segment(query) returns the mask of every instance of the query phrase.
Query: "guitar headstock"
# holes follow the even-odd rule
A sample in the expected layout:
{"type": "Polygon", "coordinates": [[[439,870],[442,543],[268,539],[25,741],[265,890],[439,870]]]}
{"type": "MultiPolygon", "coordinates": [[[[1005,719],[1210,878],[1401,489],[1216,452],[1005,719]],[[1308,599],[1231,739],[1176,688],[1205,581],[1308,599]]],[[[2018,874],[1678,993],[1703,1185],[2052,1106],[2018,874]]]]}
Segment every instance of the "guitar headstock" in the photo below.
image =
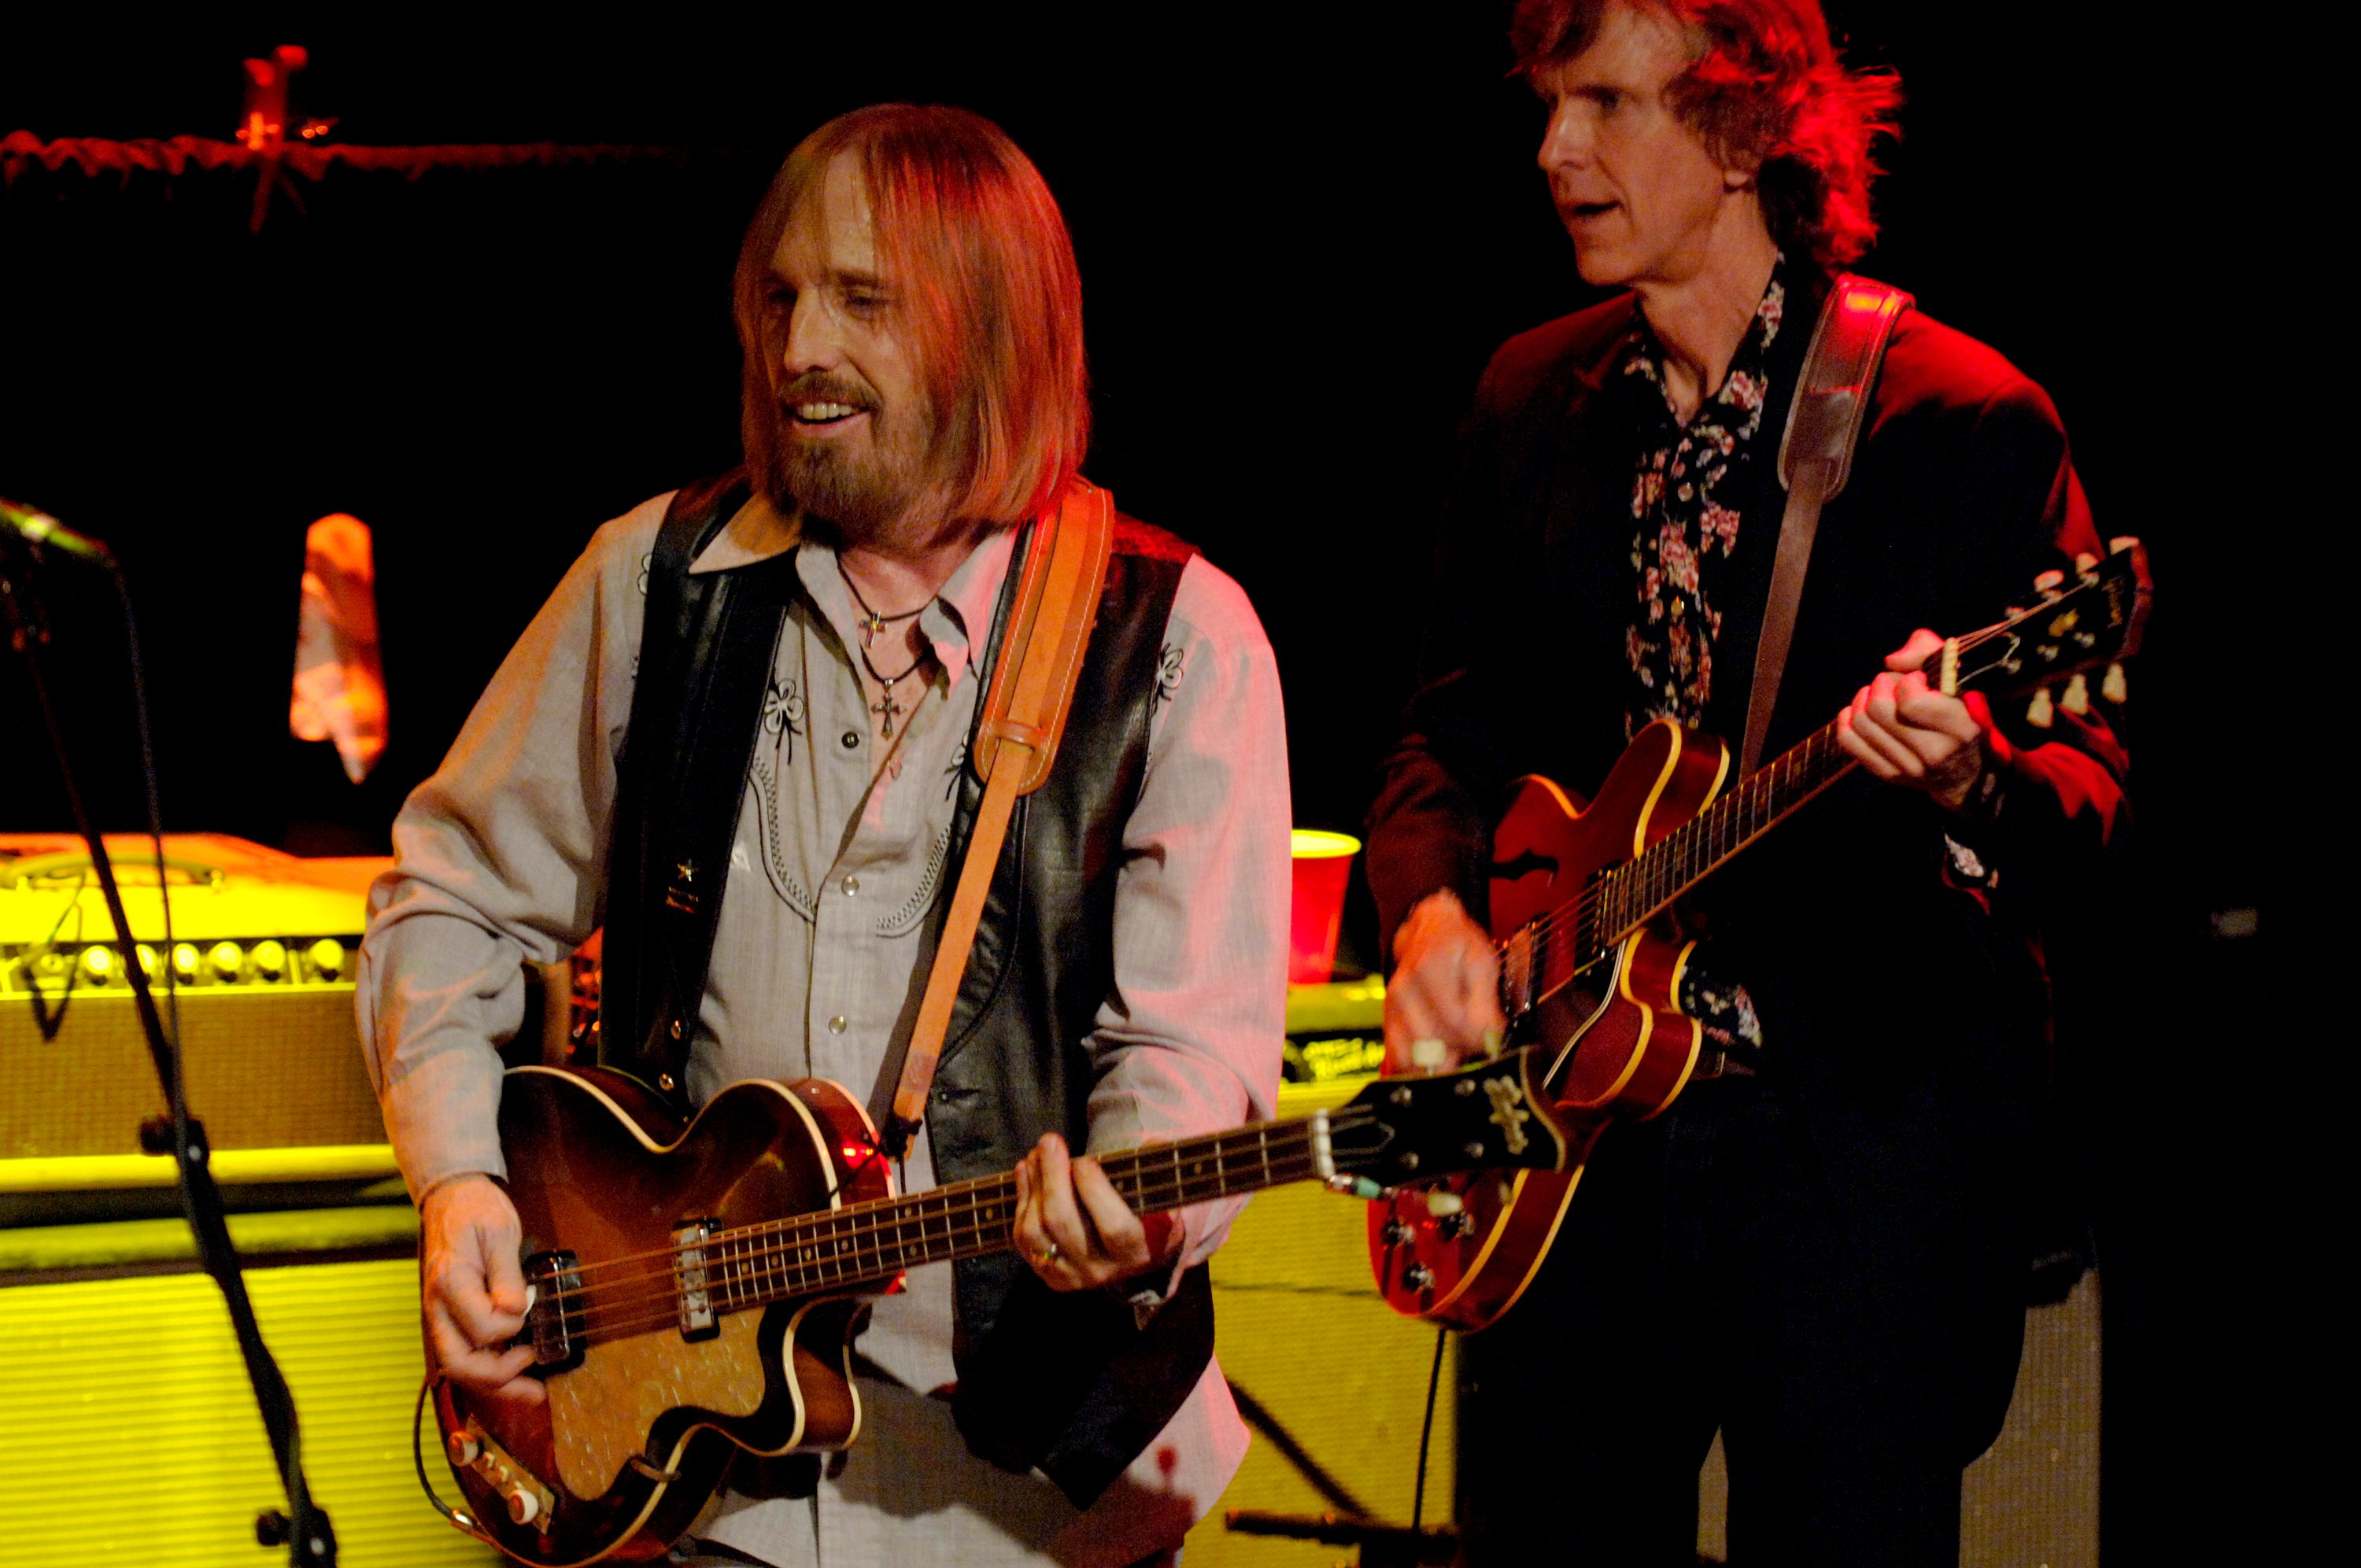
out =
{"type": "Polygon", "coordinates": [[[1340,1178],[1361,1178],[1380,1189],[1471,1169],[1564,1168],[1569,1144],[1557,1124],[1530,1047],[1510,1051],[1442,1075],[1380,1080],[1365,1087],[1347,1105],[1329,1114],[1329,1155],[1340,1178]]]}
{"type": "Polygon", "coordinates": [[[2054,705],[2080,714],[2090,706],[2086,672],[2106,666],[2100,695],[2119,704],[2127,694],[2121,661],[2137,652],[2153,592],[2145,553],[2136,538],[2113,539],[2106,559],[2080,558],[2071,580],[2064,572],[2045,572],[2035,583],[2042,602],[1981,630],[1949,640],[1926,668],[1930,680],[1949,695],[1978,690],[1994,697],[2033,693],[2027,718],[2040,727],[2052,722],[2051,684],[2066,683],[2054,705]]]}

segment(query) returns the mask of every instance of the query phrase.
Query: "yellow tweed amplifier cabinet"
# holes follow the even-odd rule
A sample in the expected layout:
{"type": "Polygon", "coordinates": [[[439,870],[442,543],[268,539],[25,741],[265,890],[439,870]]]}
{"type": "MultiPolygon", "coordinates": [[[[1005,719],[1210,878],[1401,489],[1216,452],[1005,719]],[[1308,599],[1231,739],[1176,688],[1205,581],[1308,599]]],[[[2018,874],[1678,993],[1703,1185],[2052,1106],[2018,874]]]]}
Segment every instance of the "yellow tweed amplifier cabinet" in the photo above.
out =
{"type": "Polygon", "coordinates": [[[108,836],[132,930],[128,943],[113,927],[81,840],[64,835],[0,835],[0,1159],[136,1154],[139,1124],[164,1108],[125,970],[133,962],[146,968],[162,1005],[166,970],[175,981],[188,1098],[219,1149],[381,1144],[384,1135],[357,1044],[352,973],[368,883],[387,862],[372,859],[301,860],[242,839],[214,835],[167,835],[164,848],[174,941],[164,944],[162,896],[148,840],[136,836],[108,836]]]}

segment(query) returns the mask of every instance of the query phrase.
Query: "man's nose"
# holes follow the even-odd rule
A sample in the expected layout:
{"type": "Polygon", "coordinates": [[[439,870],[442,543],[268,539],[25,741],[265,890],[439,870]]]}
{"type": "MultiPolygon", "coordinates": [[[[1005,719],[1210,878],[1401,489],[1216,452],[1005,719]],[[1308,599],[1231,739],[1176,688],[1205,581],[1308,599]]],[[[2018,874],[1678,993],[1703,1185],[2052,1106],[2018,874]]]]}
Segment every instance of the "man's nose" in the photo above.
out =
{"type": "Polygon", "coordinates": [[[1537,163],[1544,172],[1553,173],[1560,170],[1587,168],[1593,159],[1595,141],[1588,116],[1581,113],[1582,105],[1571,98],[1553,107],[1537,155],[1537,163]]]}
{"type": "Polygon", "coordinates": [[[788,378],[814,370],[837,368],[842,358],[842,345],[834,313],[816,291],[807,291],[797,298],[791,313],[782,355],[782,368],[788,378]]]}

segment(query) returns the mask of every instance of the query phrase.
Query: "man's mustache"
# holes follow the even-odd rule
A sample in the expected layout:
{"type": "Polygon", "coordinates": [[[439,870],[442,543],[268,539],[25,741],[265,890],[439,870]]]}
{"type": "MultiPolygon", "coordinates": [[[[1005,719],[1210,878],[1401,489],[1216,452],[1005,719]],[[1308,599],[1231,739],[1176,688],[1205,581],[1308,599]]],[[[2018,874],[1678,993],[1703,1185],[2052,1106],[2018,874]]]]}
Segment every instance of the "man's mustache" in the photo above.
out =
{"type": "Polygon", "coordinates": [[[878,406],[878,400],[871,390],[858,382],[831,373],[814,371],[799,376],[778,389],[775,400],[783,409],[806,402],[835,402],[874,412],[878,406]]]}

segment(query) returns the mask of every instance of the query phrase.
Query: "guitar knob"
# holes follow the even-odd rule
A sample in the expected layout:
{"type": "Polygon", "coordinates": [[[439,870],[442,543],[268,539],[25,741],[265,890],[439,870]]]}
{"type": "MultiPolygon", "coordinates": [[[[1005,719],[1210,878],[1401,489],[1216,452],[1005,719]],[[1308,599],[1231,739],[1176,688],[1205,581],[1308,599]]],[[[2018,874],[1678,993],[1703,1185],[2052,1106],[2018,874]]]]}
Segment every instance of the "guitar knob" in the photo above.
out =
{"type": "Polygon", "coordinates": [[[1475,1229],[1473,1217],[1464,1212],[1455,1212],[1439,1218],[1436,1227],[1438,1235],[1444,1240],[1456,1240],[1468,1234],[1475,1229]]]}
{"type": "Polygon", "coordinates": [[[2103,680],[2101,691],[2103,698],[2111,704],[2121,705],[2127,700],[2127,680],[2124,667],[2119,662],[2110,664],[2103,680]]]}
{"type": "Polygon", "coordinates": [[[2036,728],[2048,729],[2054,721],[2054,707],[2047,685],[2037,688],[2026,709],[2026,720],[2036,728]]]}
{"type": "Polygon", "coordinates": [[[1380,1234],[1383,1243],[1388,1246],[1400,1245],[1410,1239],[1410,1228],[1399,1218],[1388,1220],[1381,1228],[1380,1234]]]}
{"type": "Polygon", "coordinates": [[[1430,1216],[1445,1217],[1460,1213],[1465,1206],[1459,1195],[1447,1190],[1436,1189],[1425,1193],[1425,1204],[1430,1216]]]}
{"type": "Polygon", "coordinates": [[[474,1464],[481,1452],[480,1445],[471,1432],[462,1431],[449,1433],[446,1439],[446,1450],[452,1465],[456,1468],[464,1468],[474,1464]]]}
{"type": "Polygon", "coordinates": [[[2090,706],[2085,676],[2079,673],[2071,677],[2058,705],[2070,714],[2080,716],[2089,713],[2090,706]]]}
{"type": "Polygon", "coordinates": [[[1433,1277],[1431,1270],[1425,1265],[1414,1264],[1403,1270],[1402,1280],[1407,1288],[1417,1291],[1424,1291],[1432,1287],[1433,1277]]]}
{"type": "Polygon", "coordinates": [[[539,1500],[533,1491],[523,1486],[515,1486],[506,1493],[507,1508],[511,1521],[519,1527],[532,1523],[540,1511],[539,1500]]]}

